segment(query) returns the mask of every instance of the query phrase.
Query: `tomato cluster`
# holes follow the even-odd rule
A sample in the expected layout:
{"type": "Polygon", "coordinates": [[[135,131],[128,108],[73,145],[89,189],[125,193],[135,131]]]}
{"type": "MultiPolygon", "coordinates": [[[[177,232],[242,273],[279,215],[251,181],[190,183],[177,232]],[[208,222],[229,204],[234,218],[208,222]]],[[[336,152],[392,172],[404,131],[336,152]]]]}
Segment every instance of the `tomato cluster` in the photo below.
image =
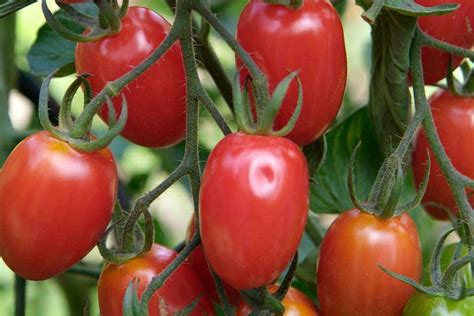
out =
{"type": "MultiPolygon", "coordinates": [[[[297,73],[297,78],[290,85],[272,122],[274,130],[259,129],[261,105],[255,90],[248,60],[244,63],[242,55],[235,57],[239,79],[236,90],[250,96],[246,111],[253,129],[227,134],[213,149],[204,168],[199,195],[199,210],[191,220],[186,238],[187,245],[199,236],[202,241],[152,296],[147,310],[150,315],[177,315],[198,300],[189,315],[215,315],[214,305],[221,305],[213,275],[221,279],[230,304],[236,307],[236,315],[250,315],[255,304],[249,293],[258,290],[265,295],[274,295],[280,288],[275,284],[297,253],[305,228],[309,206],[310,179],[307,160],[301,147],[313,143],[321,137],[332,123],[342,103],[347,75],[347,62],[341,19],[328,0],[306,0],[298,9],[261,0],[251,0],[243,10],[237,25],[236,39],[268,80],[268,93],[273,96],[278,86],[290,73],[297,73]],[[302,96],[301,113],[288,135],[280,137],[276,131],[288,125],[299,104],[300,92],[302,96]]],[[[76,148],[72,134],[60,125],[56,134],[49,131],[38,132],[21,141],[7,159],[0,174],[0,255],[11,270],[28,280],[43,280],[56,276],[80,261],[102,238],[111,220],[116,199],[118,179],[116,163],[108,147],[89,152],[76,148]]],[[[472,312],[472,301],[468,299],[456,302],[415,292],[412,287],[382,271],[389,270],[418,282],[422,272],[421,247],[416,225],[410,216],[400,211],[391,216],[356,204],[358,208],[345,211],[330,225],[320,245],[315,276],[318,306],[296,288],[290,287],[281,302],[287,315],[432,315],[433,310],[446,312],[453,309],[466,313],[472,312]]],[[[161,148],[178,144],[186,134],[186,99],[191,90],[187,84],[181,46],[177,41],[161,58],[125,86],[122,97],[115,97],[110,104],[101,106],[97,114],[111,126],[116,122],[109,114],[113,107],[118,117],[127,103],[128,117],[121,135],[135,144],[161,148]]],[[[163,43],[172,26],[162,17],[148,8],[130,7],[121,21],[120,31],[94,41],[78,43],[75,52],[76,71],[94,96],[115,88],[116,80],[132,72],[163,43]]],[[[156,277],[171,265],[180,254],[159,244],[153,244],[150,249],[129,260],[105,264],[98,281],[100,315],[110,316],[123,315],[125,292],[134,284],[139,299],[156,277]]],[[[469,178],[474,178],[474,104],[472,98],[454,96],[448,91],[442,90],[433,95],[430,102],[436,128],[444,148],[456,170],[469,178]]],[[[437,219],[446,219],[459,213],[453,196],[428,143],[425,133],[422,129],[417,136],[413,156],[413,170],[416,183],[421,186],[428,155],[431,159],[430,179],[423,200],[427,211],[437,219]]],[[[419,19],[419,27],[432,36],[466,48],[474,44],[470,21],[474,21],[474,2],[461,0],[460,10],[443,17],[424,17],[419,19]],[[452,32],[441,27],[447,18],[452,22],[452,32]]],[[[431,48],[424,48],[422,52],[425,81],[431,85],[446,76],[449,59],[447,55],[431,48]]],[[[472,282],[472,271],[466,268],[462,271],[466,283],[472,282]]],[[[419,4],[430,6],[446,2],[417,0],[419,4]]],[[[59,3],[80,3],[88,0],[58,0],[59,3]]],[[[469,202],[474,207],[474,193],[468,188],[469,202]]],[[[80,139],[96,139],[87,132],[80,139]]],[[[458,66],[462,59],[454,58],[453,65],[458,66]]]]}

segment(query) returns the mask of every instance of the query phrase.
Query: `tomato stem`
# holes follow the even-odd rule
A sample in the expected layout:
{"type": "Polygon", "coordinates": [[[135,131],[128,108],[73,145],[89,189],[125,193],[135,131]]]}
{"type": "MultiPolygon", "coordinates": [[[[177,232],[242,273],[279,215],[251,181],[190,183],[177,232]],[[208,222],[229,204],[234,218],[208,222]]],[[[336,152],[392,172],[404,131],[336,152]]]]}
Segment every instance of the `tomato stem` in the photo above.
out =
{"type": "Polygon", "coordinates": [[[26,313],[26,289],[27,281],[23,278],[17,275],[15,275],[15,316],[24,316],[26,313]]]}
{"type": "MultiPolygon", "coordinates": [[[[474,246],[474,213],[468,199],[465,188],[472,180],[459,173],[453,165],[441,143],[440,139],[435,126],[433,116],[430,110],[424,89],[423,72],[421,61],[421,46],[427,44],[431,41],[430,37],[418,29],[414,40],[412,54],[411,58],[412,68],[413,86],[414,90],[416,111],[426,112],[426,116],[423,120],[423,127],[430,147],[439,165],[441,170],[445,177],[452,192],[460,213],[461,220],[466,223],[469,229],[467,233],[468,238],[467,243],[474,246]]],[[[468,51],[470,55],[474,56],[473,52],[468,51]]],[[[439,44],[439,41],[435,40],[433,41],[439,44]]],[[[443,43],[440,47],[444,47],[443,43]]]]}
{"type": "Polygon", "coordinates": [[[256,64],[251,57],[235,39],[233,35],[228,32],[225,28],[206,6],[200,1],[192,1],[193,9],[207,21],[217,32],[224,40],[227,44],[243,62],[248,69],[252,78],[251,82],[254,86],[254,94],[256,106],[257,117],[257,121],[259,120],[260,114],[267,106],[270,99],[268,80],[256,64]]]}
{"type": "Polygon", "coordinates": [[[192,252],[201,242],[199,233],[195,233],[190,241],[177,257],[157,276],[153,278],[143,293],[141,298],[141,302],[144,306],[148,306],[149,303],[154,292],[163,286],[164,283],[169,277],[189,256],[192,252]]]}
{"type": "Polygon", "coordinates": [[[15,143],[15,133],[9,117],[9,93],[12,85],[15,72],[14,50],[15,46],[15,16],[13,15],[0,20],[0,102],[0,167],[8,155],[8,154],[15,143]]]}

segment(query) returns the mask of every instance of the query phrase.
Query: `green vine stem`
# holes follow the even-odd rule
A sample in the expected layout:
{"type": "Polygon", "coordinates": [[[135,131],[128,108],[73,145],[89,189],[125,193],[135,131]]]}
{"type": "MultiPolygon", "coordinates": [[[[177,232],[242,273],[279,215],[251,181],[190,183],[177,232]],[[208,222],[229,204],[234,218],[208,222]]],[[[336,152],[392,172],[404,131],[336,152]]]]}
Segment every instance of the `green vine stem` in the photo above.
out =
{"type": "Polygon", "coordinates": [[[9,109],[9,93],[13,82],[15,70],[14,52],[15,34],[15,15],[12,15],[0,20],[0,168],[15,142],[15,132],[10,121],[8,107],[9,109]]]}
{"type": "Polygon", "coordinates": [[[215,284],[218,297],[222,305],[224,315],[227,316],[232,316],[235,314],[235,310],[230,304],[222,281],[213,270],[209,266],[209,270],[213,279],[215,284]]]}
{"type": "Polygon", "coordinates": [[[219,21],[211,11],[200,1],[192,1],[193,9],[207,21],[237,55],[248,69],[251,75],[257,110],[257,122],[261,116],[262,117],[263,113],[268,107],[268,103],[270,99],[270,95],[268,81],[266,77],[249,55],[219,21]]]}
{"type": "Polygon", "coordinates": [[[17,275],[15,275],[15,316],[24,316],[26,313],[26,284],[27,284],[25,279],[17,275]]]}
{"type": "MultiPolygon", "coordinates": [[[[213,48],[209,44],[208,37],[209,33],[205,34],[199,31],[199,35],[195,37],[195,45],[196,57],[204,66],[208,71],[222,96],[231,109],[233,109],[232,86],[229,78],[226,73],[222,64],[219,60],[213,48]]],[[[176,5],[176,0],[165,0],[168,6],[174,13],[176,5]]],[[[193,27],[196,31],[198,28],[197,22],[193,18],[193,27]]]]}
{"type": "Polygon", "coordinates": [[[451,53],[463,55],[470,58],[474,58],[474,53],[467,50],[458,48],[434,39],[424,33],[420,30],[418,30],[414,41],[414,45],[412,61],[413,68],[412,72],[416,111],[426,112],[426,117],[423,121],[423,126],[429,145],[452,192],[459,210],[461,221],[467,225],[467,243],[474,246],[474,213],[468,199],[465,189],[467,187],[474,187],[474,181],[461,174],[456,170],[442,145],[434,123],[434,119],[430,110],[424,89],[424,84],[422,75],[421,54],[421,46],[428,45],[438,48],[451,53]]]}

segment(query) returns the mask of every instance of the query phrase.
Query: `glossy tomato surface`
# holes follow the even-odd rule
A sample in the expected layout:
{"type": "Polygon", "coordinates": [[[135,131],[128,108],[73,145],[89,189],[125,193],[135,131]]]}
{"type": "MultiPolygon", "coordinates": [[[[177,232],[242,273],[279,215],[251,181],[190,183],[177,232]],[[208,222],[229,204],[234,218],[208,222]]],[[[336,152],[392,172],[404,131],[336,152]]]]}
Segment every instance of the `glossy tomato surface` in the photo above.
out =
{"type": "Polygon", "coordinates": [[[469,316],[474,314],[474,297],[469,297],[459,301],[455,301],[440,297],[436,297],[427,295],[425,294],[417,293],[411,297],[404,309],[403,315],[406,316],[469,316]]]}
{"type": "Polygon", "coordinates": [[[385,316],[400,315],[404,306],[414,291],[412,287],[391,277],[380,269],[378,265],[416,280],[420,280],[422,264],[420,244],[416,227],[414,221],[406,214],[386,220],[374,216],[355,209],[340,215],[330,227],[321,244],[317,273],[317,290],[322,314],[331,316],[348,315],[385,316]]]}
{"type": "MultiPolygon", "coordinates": [[[[287,293],[285,297],[282,301],[285,311],[281,316],[316,316],[320,315],[317,308],[312,301],[301,292],[295,288],[290,288],[287,293]]],[[[237,311],[236,316],[248,316],[252,311],[251,307],[246,304],[242,299],[237,307],[237,311]]],[[[275,292],[278,288],[278,286],[272,285],[268,287],[268,288],[271,293],[275,292]]]]}
{"type": "MultiPolygon", "coordinates": [[[[191,254],[188,258],[189,263],[191,263],[206,291],[206,296],[210,299],[212,303],[220,304],[220,299],[219,299],[215,284],[210,271],[204,252],[202,245],[198,245],[191,254]]],[[[226,293],[228,299],[231,305],[234,305],[238,300],[240,296],[238,291],[230,286],[224,282],[224,289],[226,293]]],[[[193,216],[188,226],[186,237],[186,242],[189,242],[193,236],[195,231],[195,217],[193,216]]]]}
{"type": "MultiPolygon", "coordinates": [[[[299,77],[303,86],[303,104],[302,111],[294,129],[287,137],[299,145],[306,145],[316,140],[328,127],[338,113],[342,100],[346,83],[347,65],[343,32],[341,22],[337,13],[328,0],[305,0],[303,6],[296,10],[280,5],[268,4],[261,0],[252,0],[244,9],[239,19],[237,29],[237,39],[268,78],[271,91],[275,88],[278,83],[291,72],[299,70],[299,77]]],[[[290,88],[275,122],[275,128],[279,129],[287,123],[295,109],[298,97],[298,84],[294,81],[290,88]]],[[[242,83],[247,79],[248,71],[243,67],[240,74],[242,83]]],[[[242,68],[242,62],[237,59],[237,67],[242,68]]]]}
{"type": "MultiPolygon", "coordinates": [[[[144,73],[122,90],[127,100],[128,108],[128,119],[122,135],[134,143],[149,147],[163,147],[175,144],[183,139],[185,135],[185,108],[186,88],[183,61],[180,47],[177,42],[169,51],[144,73]]],[[[139,64],[157,48],[169,31],[170,25],[165,19],[150,9],[139,7],[130,7],[126,16],[122,22],[122,29],[118,34],[109,36],[98,41],[87,43],[79,43],[76,48],[76,67],[79,74],[87,73],[91,75],[88,79],[91,84],[94,94],[100,92],[107,82],[117,79],[139,64]]],[[[122,98],[119,96],[114,99],[114,105],[118,116],[120,112],[122,98]]],[[[103,106],[98,115],[107,120],[107,107],[103,106]]]]}
{"type": "MultiPolygon", "coordinates": [[[[168,266],[177,255],[175,251],[160,245],[154,244],[149,252],[120,265],[107,264],[102,272],[98,282],[98,291],[100,314],[102,316],[114,316],[123,315],[122,305],[125,292],[130,283],[136,278],[139,281],[138,286],[138,296],[140,297],[150,282],[153,277],[157,275],[168,266]]],[[[170,277],[159,290],[154,293],[150,301],[149,308],[149,315],[158,316],[174,315],[189,305],[199,296],[203,294],[205,290],[196,274],[189,263],[184,262],[170,277]]],[[[190,315],[196,316],[215,315],[207,298],[201,298],[200,302],[190,315]]]]}
{"type": "MultiPolygon", "coordinates": [[[[474,98],[461,98],[453,96],[447,91],[441,90],[433,95],[429,100],[438,134],[448,156],[456,169],[463,174],[474,179],[474,98]]],[[[443,208],[437,207],[429,203],[435,203],[443,206],[455,214],[458,214],[456,204],[447,182],[430,148],[429,153],[431,161],[430,177],[427,189],[423,199],[423,203],[427,211],[434,217],[438,219],[448,219],[449,217],[443,208]]],[[[423,177],[427,159],[428,142],[423,131],[419,132],[415,141],[415,147],[413,155],[413,170],[416,183],[419,185],[423,177]]],[[[469,200],[472,206],[474,206],[474,195],[471,195],[469,200]]]]}
{"type": "Polygon", "coordinates": [[[66,143],[53,137],[47,132],[43,131],[30,136],[17,145],[4,164],[0,179],[0,247],[4,262],[15,272],[26,279],[39,280],[50,278],[64,271],[76,263],[90,251],[99,240],[111,218],[117,192],[117,173],[115,161],[110,151],[106,149],[91,153],[81,152],[72,148],[66,143]]]}
{"type": "MultiPolygon", "coordinates": [[[[472,47],[474,43],[474,33],[472,27],[474,24],[474,1],[470,0],[458,0],[454,1],[442,0],[415,0],[415,2],[428,7],[448,3],[455,3],[460,4],[460,8],[453,12],[445,15],[427,16],[418,19],[420,28],[428,34],[440,40],[468,49],[472,47]]],[[[422,58],[424,73],[425,84],[433,84],[446,77],[449,63],[449,55],[439,50],[425,46],[422,50],[422,58]]],[[[457,56],[453,56],[453,68],[457,68],[463,58],[457,56]]]]}
{"type": "Polygon", "coordinates": [[[241,133],[234,133],[225,137],[212,151],[204,171],[200,196],[200,225],[203,247],[210,265],[219,276],[231,286],[238,289],[247,289],[266,285],[275,279],[285,268],[294,255],[301,238],[307,216],[309,180],[306,160],[298,146],[285,138],[277,137],[248,135],[241,133]]]}

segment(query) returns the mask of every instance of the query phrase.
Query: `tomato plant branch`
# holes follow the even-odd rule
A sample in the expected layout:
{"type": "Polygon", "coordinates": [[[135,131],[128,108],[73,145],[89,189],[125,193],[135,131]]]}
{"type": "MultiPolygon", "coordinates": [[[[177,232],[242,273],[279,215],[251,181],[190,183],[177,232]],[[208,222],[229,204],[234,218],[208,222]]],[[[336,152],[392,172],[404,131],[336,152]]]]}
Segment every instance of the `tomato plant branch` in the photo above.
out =
{"type": "Polygon", "coordinates": [[[15,316],[24,316],[26,313],[26,280],[23,278],[17,275],[15,275],[15,316]]]}
{"type": "Polygon", "coordinates": [[[460,218],[469,227],[468,238],[468,243],[472,245],[474,241],[474,213],[468,199],[465,189],[465,176],[461,177],[458,171],[456,170],[448,156],[441,142],[435,126],[433,116],[430,110],[424,89],[424,84],[422,75],[421,52],[421,47],[424,42],[423,35],[420,36],[418,31],[413,44],[413,54],[411,59],[413,80],[413,85],[415,93],[415,106],[417,112],[426,112],[426,116],[423,121],[423,127],[430,147],[453,194],[460,213],[460,218]]]}
{"type": "Polygon", "coordinates": [[[221,303],[223,308],[223,312],[225,316],[231,316],[235,315],[235,310],[230,304],[222,281],[213,270],[210,266],[209,270],[213,279],[219,299],[221,303]]]}
{"type": "MultiPolygon", "coordinates": [[[[231,109],[233,109],[232,87],[231,82],[216,54],[213,48],[209,44],[208,37],[203,38],[202,36],[195,36],[195,50],[197,59],[202,63],[209,73],[221,94],[224,99],[231,109]]],[[[176,5],[176,0],[165,0],[168,6],[174,13],[176,5]]],[[[196,31],[198,28],[197,22],[193,18],[193,27],[196,31]]]]}
{"type": "Polygon", "coordinates": [[[197,232],[186,246],[179,254],[159,275],[154,277],[144,292],[141,298],[141,302],[143,306],[148,306],[149,303],[154,292],[163,286],[163,285],[169,277],[185,260],[200,243],[200,236],[197,232]]]}
{"type": "Polygon", "coordinates": [[[209,10],[206,6],[199,1],[192,1],[193,9],[205,19],[217,32],[238,56],[249,70],[252,77],[252,83],[255,88],[254,91],[254,95],[256,100],[257,112],[257,119],[261,116],[263,109],[267,108],[267,104],[270,100],[270,96],[268,84],[268,80],[252,59],[250,56],[209,10]]]}
{"type": "Polygon", "coordinates": [[[15,132],[11,124],[9,116],[9,95],[10,89],[13,83],[13,79],[16,68],[15,67],[14,54],[15,32],[15,16],[13,15],[0,20],[0,167],[8,155],[12,146],[15,144],[15,132]]]}
{"type": "Polygon", "coordinates": [[[427,45],[455,55],[462,56],[467,58],[474,59],[474,51],[453,45],[443,41],[435,38],[429,35],[418,27],[417,29],[417,33],[423,45],[427,45]]]}
{"type": "Polygon", "coordinates": [[[80,275],[87,276],[97,279],[99,278],[101,271],[97,269],[93,269],[84,267],[81,265],[76,265],[66,271],[66,273],[76,274],[80,275]]]}
{"type": "Polygon", "coordinates": [[[224,118],[221,114],[217,109],[213,101],[204,89],[201,89],[200,95],[199,99],[208,112],[210,113],[216,123],[223,133],[225,135],[229,134],[232,132],[230,128],[224,118]]]}

